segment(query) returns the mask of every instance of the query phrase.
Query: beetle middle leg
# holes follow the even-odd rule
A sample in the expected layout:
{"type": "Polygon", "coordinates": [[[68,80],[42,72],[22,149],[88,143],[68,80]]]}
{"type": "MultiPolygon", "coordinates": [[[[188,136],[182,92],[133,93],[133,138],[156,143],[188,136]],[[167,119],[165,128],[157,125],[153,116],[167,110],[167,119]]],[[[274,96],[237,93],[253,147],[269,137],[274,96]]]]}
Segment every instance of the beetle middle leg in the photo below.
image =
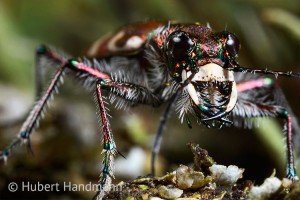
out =
{"type": "Polygon", "coordinates": [[[101,84],[98,82],[96,85],[96,91],[98,104],[100,113],[99,112],[102,125],[103,137],[103,149],[102,153],[104,153],[103,161],[102,162],[103,166],[100,179],[99,189],[102,190],[109,190],[110,185],[111,181],[111,178],[114,177],[113,173],[114,169],[113,165],[114,161],[114,157],[117,152],[116,146],[113,137],[111,129],[103,99],[101,89],[101,84]],[[107,188],[104,187],[109,187],[107,188]]]}
{"type": "Polygon", "coordinates": [[[292,136],[292,118],[288,111],[284,107],[273,105],[262,104],[240,99],[237,103],[235,108],[233,111],[233,116],[236,117],[247,118],[268,117],[272,117],[284,120],[286,128],[286,138],[287,152],[286,150],[287,156],[287,165],[286,169],[287,173],[286,177],[293,180],[297,180],[299,179],[297,175],[296,176],[294,161],[293,149],[292,136]]]}
{"type": "Polygon", "coordinates": [[[97,98],[100,110],[100,115],[103,127],[104,135],[103,139],[104,151],[103,169],[101,173],[100,186],[102,189],[108,183],[113,171],[113,157],[117,151],[112,136],[109,123],[106,112],[102,95],[102,90],[120,97],[121,100],[127,101],[134,105],[138,103],[156,106],[162,103],[159,97],[147,88],[137,83],[132,83],[114,78],[114,74],[103,71],[101,71],[101,67],[102,62],[98,61],[91,62],[83,59],[76,60],[74,59],[69,59],[65,57],[45,46],[41,46],[37,53],[39,54],[38,59],[45,58],[53,64],[57,65],[57,71],[55,74],[48,87],[32,109],[23,125],[19,134],[13,142],[0,153],[0,160],[6,160],[16,146],[22,144],[23,140],[29,142],[30,135],[32,132],[38,125],[44,110],[45,110],[46,106],[59,85],[66,69],[69,74],[73,74],[80,80],[87,83],[86,86],[96,86],[96,90],[97,98]]]}
{"type": "Polygon", "coordinates": [[[164,130],[167,122],[171,114],[173,109],[172,109],[175,103],[178,96],[178,95],[175,94],[168,103],[167,107],[166,108],[162,117],[161,116],[159,127],[156,133],[152,149],[151,160],[151,175],[154,176],[155,176],[155,163],[156,157],[159,151],[161,145],[163,133],[164,130]]]}

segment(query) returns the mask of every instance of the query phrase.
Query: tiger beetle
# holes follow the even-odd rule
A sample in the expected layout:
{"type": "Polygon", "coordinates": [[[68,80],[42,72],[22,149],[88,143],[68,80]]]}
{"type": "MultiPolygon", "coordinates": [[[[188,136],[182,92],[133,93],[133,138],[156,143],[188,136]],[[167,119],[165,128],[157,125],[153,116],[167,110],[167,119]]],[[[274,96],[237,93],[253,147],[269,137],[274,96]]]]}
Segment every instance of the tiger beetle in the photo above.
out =
{"type": "Polygon", "coordinates": [[[285,123],[287,164],[286,169],[286,177],[294,181],[298,179],[295,170],[292,135],[293,131],[292,114],[286,107],[279,103],[279,97],[282,93],[279,87],[275,87],[274,81],[265,75],[293,77],[300,78],[300,73],[277,71],[266,69],[254,69],[241,66],[237,61],[238,54],[240,49],[240,43],[237,36],[229,31],[215,32],[209,27],[196,23],[187,23],[152,21],[148,21],[125,26],[95,42],[87,53],[87,57],[76,59],[59,53],[48,46],[42,45],[36,49],[36,63],[37,85],[41,85],[41,71],[43,67],[42,60],[50,62],[56,69],[53,78],[41,97],[35,104],[14,141],[1,152],[0,158],[6,160],[16,146],[25,143],[30,144],[30,137],[33,130],[37,128],[42,115],[49,102],[61,83],[65,74],[72,74],[83,83],[86,88],[95,90],[99,113],[102,125],[103,141],[103,154],[102,169],[100,174],[99,187],[100,191],[108,191],[114,174],[114,158],[118,152],[113,136],[103,95],[108,97],[111,103],[115,102],[118,107],[133,106],[140,104],[145,104],[157,107],[163,104],[167,104],[158,129],[153,146],[151,163],[153,176],[155,159],[159,151],[163,130],[169,117],[173,110],[177,111],[180,120],[192,128],[190,116],[195,117],[198,123],[209,127],[236,126],[251,126],[250,120],[254,118],[267,117],[281,118],[285,123]],[[268,89],[273,92],[266,92],[268,89]]]}

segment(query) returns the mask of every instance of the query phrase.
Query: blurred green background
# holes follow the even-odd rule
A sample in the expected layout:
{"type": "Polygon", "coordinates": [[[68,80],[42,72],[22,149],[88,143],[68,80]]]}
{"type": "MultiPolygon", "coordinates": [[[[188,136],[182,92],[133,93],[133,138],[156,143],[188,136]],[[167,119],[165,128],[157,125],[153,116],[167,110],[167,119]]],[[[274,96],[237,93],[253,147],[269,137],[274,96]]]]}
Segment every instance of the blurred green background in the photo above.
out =
{"type": "MultiPolygon", "coordinates": [[[[300,0],[229,0],[225,1],[191,0],[168,0],[164,1],[154,0],[135,1],[131,0],[79,0],[51,1],[29,0],[0,0],[0,120],[3,125],[27,112],[34,101],[34,50],[40,44],[47,44],[76,57],[83,56],[91,44],[101,36],[121,26],[132,22],[148,20],[175,20],[189,22],[209,23],[211,27],[217,31],[228,30],[238,35],[242,45],[238,60],[244,66],[288,71],[292,70],[300,72],[300,0]]],[[[33,157],[24,146],[17,149],[6,165],[0,164],[0,199],[82,199],[90,198],[94,192],[23,192],[11,193],[6,189],[9,182],[14,181],[19,184],[23,181],[50,183],[62,182],[85,183],[91,182],[96,183],[98,179],[101,157],[101,140],[93,100],[93,94],[84,90],[76,80],[66,77],[66,84],[61,87],[60,92],[52,103],[39,129],[32,134],[33,157]]],[[[190,131],[185,124],[181,125],[175,113],[166,128],[159,161],[159,174],[172,170],[178,164],[187,164],[192,162],[192,156],[185,144],[192,141],[207,149],[217,162],[223,164],[235,164],[246,169],[245,178],[260,182],[276,168],[279,178],[284,176],[285,153],[280,124],[269,121],[261,122],[261,129],[253,131],[230,128],[219,130],[210,130],[195,124],[190,131]]],[[[134,166],[141,165],[141,175],[149,174],[149,154],[151,150],[153,136],[158,126],[163,107],[158,109],[140,106],[129,111],[111,109],[113,131],[120,152],[127,156],[132,147],[141,147],[145,159],[142,163],[129,160],[134,166]]],[[[300,92],[300,80],[285,78],[278,78],[279,83],[287,97],[296,116],[300,116],[300,92]]],[[[15,136],[22,124],[0,128],[0,149],[4,148],[15,136]]],[[[121,173],[116,173],[116,183],[127,178],[121,173]]],[[[47,66],[50,75],[53,70],[47,66]]]]}

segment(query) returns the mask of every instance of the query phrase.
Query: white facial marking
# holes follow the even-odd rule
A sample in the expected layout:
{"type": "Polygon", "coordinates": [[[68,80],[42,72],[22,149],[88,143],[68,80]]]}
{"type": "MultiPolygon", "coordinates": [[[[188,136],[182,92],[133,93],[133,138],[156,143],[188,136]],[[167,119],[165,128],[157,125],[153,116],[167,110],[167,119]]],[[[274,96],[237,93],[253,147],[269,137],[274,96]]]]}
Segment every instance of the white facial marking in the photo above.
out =
{"type": "Polygon", "coordinates": [[[199,105],[199,101],[198,98],[197,93],[194,86],[190,83],[187,85],[187,90],[190,96],[196,105],[199,105]]]}
{"type": "Polygon", "coordinates": [[[186,70],[182,70],[182,83],[187,79],[187,75],[186,70]]]}
{"type": "MultiPolygon", "coordinates": [[[[234,78],[233,72],[229,71],[214,63],[210,63],[208,64],[200,67],[198,72],[196,73],[192,79],[192,81],[232,81],[232,90],[230,95],[230,99],[226,108],[226,112],[230,112],[234,107],[237,101],[237,91],[236,84],[234,78]]],[[[199,99],[197,93],[193,84],[189,83],[186,87],[187,90],[190,96],[195,104],[198,105],[200,104],[199,99]]],[[[190,71],[186,72],[184,69],[182,72],[182,81],[184,82],[187,78],[191,76],[192,73],[190,71]]]]}
{"type": "MultiPolygon", "coordinates": [[[[198,98],[197,93],[194,86],[190,83],[186,86],[186,87],[189,94],[192,99],[196,105],[199,105],[199,101],[198,98]]],[[[192,74],[189,70],[189,72],[186,72],[184,69],[182,72],[182,80],[183,82],[192,74]]]]}
{"type": "Polygon", "coordinates": [[[234,82],[233,80],[231,93],[229,101],[227,105],[226,112],[230,112],[234,107],[237,101],[237,89],[235,81],[234,82]]]}
{"type": "Polygon", "coordinates": [[[199,68],[199,72],[196,74],[195,75],[192,80],[199,81],[210,81],[214,80],[219,81],[234,81],[233,71],[229,71],[214,63],[209,63],[199,68]]]}

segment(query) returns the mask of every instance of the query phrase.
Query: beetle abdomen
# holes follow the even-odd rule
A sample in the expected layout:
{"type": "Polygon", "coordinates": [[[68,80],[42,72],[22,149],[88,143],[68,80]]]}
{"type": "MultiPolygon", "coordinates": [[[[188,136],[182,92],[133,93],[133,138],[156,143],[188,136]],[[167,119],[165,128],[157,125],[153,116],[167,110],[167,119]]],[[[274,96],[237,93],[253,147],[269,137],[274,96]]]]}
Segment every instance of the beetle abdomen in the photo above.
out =
{"type": "Polygon", "coordinates": [[[93,57],[104,57],[116,55],[131,55],[136,54],[143,50],[144,45],[147,39],[147,35],[155,29],[166,24],[162,22],[156,21],[150,21],[148,22],[143,22],[131,24],[123,27],[114,32],[102,37],[95,42],[92,46],[88,52],[88,56],[93,57]]]}

